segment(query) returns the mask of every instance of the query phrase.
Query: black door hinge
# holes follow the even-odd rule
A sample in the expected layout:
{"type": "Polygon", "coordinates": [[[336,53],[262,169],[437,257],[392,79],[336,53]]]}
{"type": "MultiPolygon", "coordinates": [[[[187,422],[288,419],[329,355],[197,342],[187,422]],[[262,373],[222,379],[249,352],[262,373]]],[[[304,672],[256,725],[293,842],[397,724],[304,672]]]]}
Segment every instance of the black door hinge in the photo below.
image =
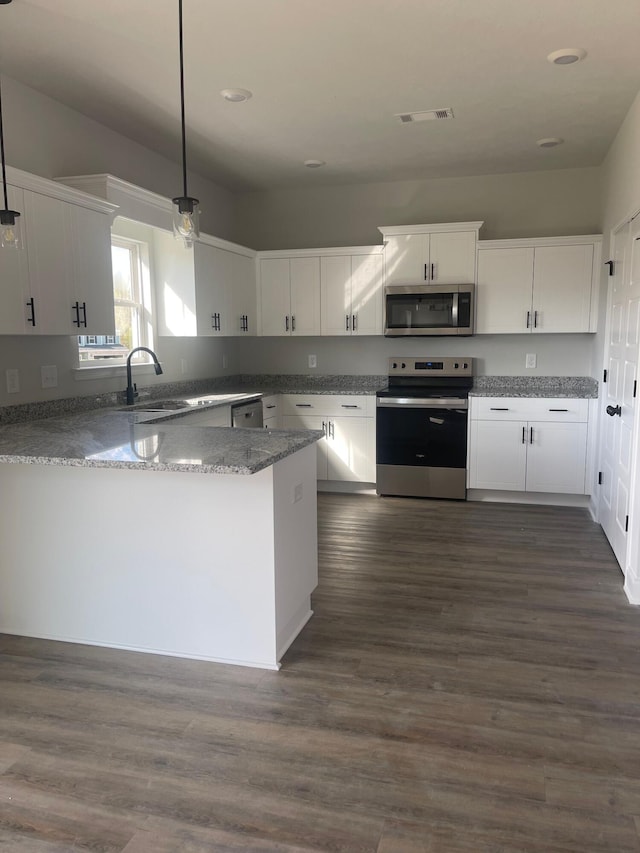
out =
{"type": "Polygon", "coordinates": [[[607,381],[608,371],[605,369],[604,368],[603,375],[603,383],[606,383],[607,381]]]}
{"type": "Polygon", "coordinates": [[[629,517],[627,514],[625,521],[625,532],[628,532],[629,524],[629,517]]]}
{"type": "Polygon", "coordinates": [[[609,276],[613,276],[614,274],[614,263],[616,263],[612,260],[605,261],[605,265],[609,267],[609,276]]]}
{"type": "Polygon", "coordinates": [[[598,485],[602,485],[603,480],[603,476],[602,472],[599,472],[598,475],[598,485]]]}

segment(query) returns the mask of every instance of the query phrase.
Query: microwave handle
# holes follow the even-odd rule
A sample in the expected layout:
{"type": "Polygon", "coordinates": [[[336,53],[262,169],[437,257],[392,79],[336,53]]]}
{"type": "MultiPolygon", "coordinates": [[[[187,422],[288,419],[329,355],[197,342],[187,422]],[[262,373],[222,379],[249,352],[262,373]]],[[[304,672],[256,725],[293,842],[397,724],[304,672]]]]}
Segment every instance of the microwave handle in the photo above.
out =
{"type": "Polygon", "coordinates": [[[459,292],[452,293],[452,327],[457,328],[459,324],[458,320],[459,308],[459,292]]]}

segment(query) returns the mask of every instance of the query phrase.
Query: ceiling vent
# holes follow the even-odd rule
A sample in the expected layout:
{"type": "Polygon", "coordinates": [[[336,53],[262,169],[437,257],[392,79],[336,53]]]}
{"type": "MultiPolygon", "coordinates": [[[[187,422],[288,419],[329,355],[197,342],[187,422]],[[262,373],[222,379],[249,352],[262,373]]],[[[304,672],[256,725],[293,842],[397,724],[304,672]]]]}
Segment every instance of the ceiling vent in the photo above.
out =
{"type": "Polygon", "coordinates": [[[396,114],[396,118],[402,123],[420,122],[425,121],[449,119],[455,118],[452,108],[445,108],[443,109],[439,109],[400,114],[396,114]]]}

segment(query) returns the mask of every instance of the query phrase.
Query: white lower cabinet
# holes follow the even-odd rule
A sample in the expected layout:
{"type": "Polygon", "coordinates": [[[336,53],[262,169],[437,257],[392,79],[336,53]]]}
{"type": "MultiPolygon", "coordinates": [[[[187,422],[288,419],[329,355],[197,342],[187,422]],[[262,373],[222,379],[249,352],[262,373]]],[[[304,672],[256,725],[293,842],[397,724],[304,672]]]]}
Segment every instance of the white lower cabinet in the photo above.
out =
{"type": "Polygon", "coordinates": [[[332,395],[283,395],[281,426],[286,429],[314,429],[323,431],[326,435],[318,444],[318,480],[327,480],[375,483],[375,398],[364,396],[332,395]]]}
{"type": "Polygon", "coordinates": [[[550,398],[472,398],[470,408],[469,453],[468,465],[469,477],[468,487],[472,489],[503,490],[571,494],[587,494],[586,468],[587,464],[588,401],[584,399],[550,398]]]}
{"type": "Polygon", "coordinates": [[[280,399],[279,395],[270,395],[262,397],[263,421],[263,427],[266,429],[274,429],[280,427],[280,418],[279,414],[280,404],[280,399]]]}

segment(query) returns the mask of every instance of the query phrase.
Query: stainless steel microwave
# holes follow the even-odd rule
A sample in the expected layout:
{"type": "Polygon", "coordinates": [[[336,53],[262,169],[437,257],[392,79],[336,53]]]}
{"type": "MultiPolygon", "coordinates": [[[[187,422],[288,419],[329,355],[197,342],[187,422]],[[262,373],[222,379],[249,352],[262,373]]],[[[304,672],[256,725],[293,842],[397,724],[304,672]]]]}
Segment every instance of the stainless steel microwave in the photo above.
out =
{"type": "Polygon", "coordinates": [[[384,287],[384,335],[389,336],[445,336],[452,335],[469,336],[474,334],[475,284],[454,284],[450,285],[432,284],[430,285],[389,285],[384,287]]]}

